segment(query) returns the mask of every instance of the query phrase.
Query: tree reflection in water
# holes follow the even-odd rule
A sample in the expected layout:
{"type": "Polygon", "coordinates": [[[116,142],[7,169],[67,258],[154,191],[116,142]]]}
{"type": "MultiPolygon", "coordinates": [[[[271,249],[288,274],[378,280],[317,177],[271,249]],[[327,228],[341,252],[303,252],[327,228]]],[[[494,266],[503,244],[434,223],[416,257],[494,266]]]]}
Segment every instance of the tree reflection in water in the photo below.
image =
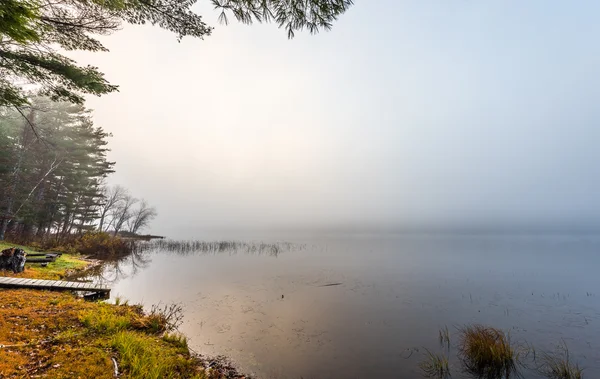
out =
{"type": "Polygon", "coordinates": [[[286,242],[269,243],[261,242],[217,241],[210,242],[204,241],[179,241],[158,239],[158,240],[132,242],[127,251],[123,251],[117,254],[87,257],[98,263],[86,270],[72,275],[69,279],[92,280],[108,285],[113,284],[125,278],[133,277],[151,263],[151,256],[161,251],[183,256],[194,255],[211,255],[222,254],[235,255],[240,254],[259,255],[266,255],[277,258],[282,253],[306,249],[305,245],[286,242]]]}

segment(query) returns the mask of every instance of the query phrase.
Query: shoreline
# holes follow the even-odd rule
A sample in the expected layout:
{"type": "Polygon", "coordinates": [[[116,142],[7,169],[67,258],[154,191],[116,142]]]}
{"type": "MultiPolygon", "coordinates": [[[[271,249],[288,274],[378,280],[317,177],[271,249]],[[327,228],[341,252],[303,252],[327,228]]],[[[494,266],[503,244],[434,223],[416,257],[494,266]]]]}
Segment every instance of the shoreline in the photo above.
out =
{"type": "MultiPolygon", "coordinates": [[[[153,306],[150,311],[144,311],[141,305],[131,305],[126,301],[117,298],[113,304],[102,301],[92,302],[83,299],[70,292],[58,292],[28,289],[1,289],[0,296],[0,377],[12,378],[31,377],[157,378],[195,378],[199,379],[230,378],[252,378],[239,373],[226,357],[206,357],[189,350],[186,336],[176,330],[183,315],[178,305],[153,306]]],[[[26,264],[24,273],[0,272],[0,276],[61,280],[86,271],[101,264],[101,260],[69,254],[64,254],[44,268],[32,263],[26,264]]],[[[1,242],[0,249],[18,245],[1,242]]],[[[18,246],[30,253],[35,250],[25,246],[18,246]]]]}

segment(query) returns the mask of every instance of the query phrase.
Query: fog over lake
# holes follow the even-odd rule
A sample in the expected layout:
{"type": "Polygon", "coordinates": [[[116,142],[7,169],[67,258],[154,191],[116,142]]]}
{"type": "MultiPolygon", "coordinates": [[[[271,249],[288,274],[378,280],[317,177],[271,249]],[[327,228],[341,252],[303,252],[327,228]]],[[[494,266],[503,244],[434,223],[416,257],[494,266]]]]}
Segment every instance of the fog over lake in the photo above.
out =
{"type": "Polygon", "coordinates": [[[204,40],[184,39],[178,44],[173,35],[157,28],[126,26],[117,34],[102,39],[111,53],[71,53],[77,59],[100,67],[111,81],[119,84],[121,92],[88,100],[96,124],[113,133],[111,158],[118,163],[110,180],[145,198],[160,211],[150,231],[175,238],[198,238],[201,233],[231,231],[230,236],[253,228],[267,234],[274,229],[448,228],[499,227],[505,228],[598,229],[600,209],[599,151],[600,85],[598,2],[518,1],[491,2],[382,0],[377,2],[359,1],[334,24],[333,30],[315,35],[300,32],[291,40],[273,25],[219,25],[209,2],[200,1],[195,8],[216,30],[204,40]]]}

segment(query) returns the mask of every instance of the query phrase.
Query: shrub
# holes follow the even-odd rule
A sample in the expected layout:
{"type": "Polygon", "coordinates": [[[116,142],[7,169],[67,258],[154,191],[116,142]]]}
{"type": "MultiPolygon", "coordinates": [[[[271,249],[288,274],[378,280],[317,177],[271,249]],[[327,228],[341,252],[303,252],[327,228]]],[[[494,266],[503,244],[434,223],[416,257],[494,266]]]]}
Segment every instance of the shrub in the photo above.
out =
{"type": "Polygon", "coordinates": [[[63,236],[57,235],[50,235],[39,239],[31,238],[24,240],[11,238],[11,242],[19,242],[24,243],[37,250],[52,250],[70,254],[74,254],[79,253],[99,258],[104,258],[119,257],[127,255],[132,251],[133,245],[131,241],[126,241],[120,238],[104,232],[92,231],[81,234],[75,234],[63,236]]]}
{"type": "Polygon", "coordinates": [[[84,234],[78,239],[75,240],[71,245],[78,253],[100,257],[114,257],[129,254],[131,251],[131,244],[117,237],[111,236],[110,234],[103,232],[89,232],[84,234]]]}
{"type": "Polygon", "coordinates": [[[148,314],[138,318],[134,324],[134,327],[141,329],[145,329],[151,332],[158,334],[166,332],[171,332],[177,329],[181,325],[183,318],[183,309],[181,305],[172,303],[172,304],[163,305],[159,303],[158,305],[153,305],[149,313],[148,314]]]}

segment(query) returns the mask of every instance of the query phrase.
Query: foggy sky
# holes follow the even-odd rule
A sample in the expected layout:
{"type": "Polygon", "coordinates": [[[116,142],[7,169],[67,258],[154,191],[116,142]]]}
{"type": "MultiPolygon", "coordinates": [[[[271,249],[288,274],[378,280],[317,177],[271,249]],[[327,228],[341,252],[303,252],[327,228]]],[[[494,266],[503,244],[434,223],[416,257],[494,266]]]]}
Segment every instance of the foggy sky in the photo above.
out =
{"type": "Polygon", "coordinates": [[[97,125],[113,133],[110,158],[118,163],[110,182],[122,184],[157,207],[159,215],[149,231],[177,238],[201,238],[208,230],[268,230],[280,228],[342,227],[353,225],[459,225],[551,223],[599,225],[600,213],[600,44],[599,3],[595,1],[565,1],[359,0],[334,26],[333,30],[315,35],[300,33],[292,40],[274,25],[218,25],[217,15],[206,0],[200,0],[197,9],[216,30],[204,40],[184,39],[180,44],[170,32],[147,26],[128,26],[103,40],[111,53],[72,53],[79,62],[98,66],[112,83],[119,84],[121,92],[87,100],[97,125]]]}

